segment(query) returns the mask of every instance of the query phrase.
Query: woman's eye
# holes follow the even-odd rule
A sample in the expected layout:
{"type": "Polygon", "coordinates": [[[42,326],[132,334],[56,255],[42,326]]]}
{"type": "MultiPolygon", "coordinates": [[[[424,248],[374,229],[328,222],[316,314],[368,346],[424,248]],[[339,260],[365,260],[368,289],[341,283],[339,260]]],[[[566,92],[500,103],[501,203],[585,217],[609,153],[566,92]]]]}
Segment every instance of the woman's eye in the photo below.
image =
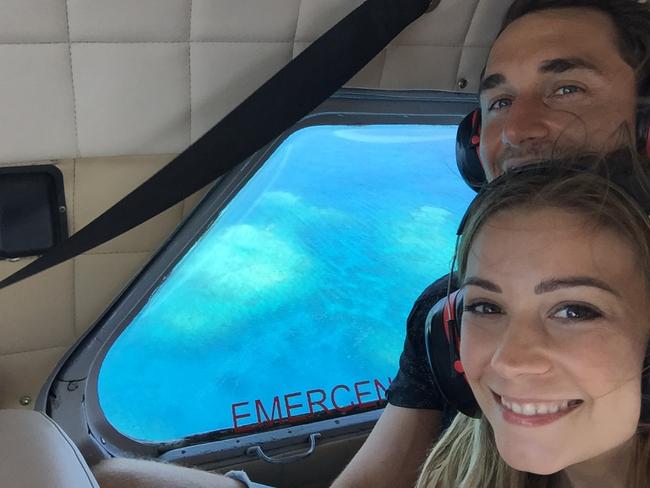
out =
{"type": "Polygon", "coordinates": [[[466,312],[478,315],[489,315],[498,314],[502,313],[501,309],[496,305],[488,302],[478,302],[470,304],[464,306],[463,310],[466,312]]]}
{"type": "Polygon", "coordinates": [[[489,111],[498,111],[503,109],[511,105],[511,101],[506,98],[502,98],[495,101],[489,105],[488,110],[489,111]]]}
{"type": "Polygon", "coordinates": [[[564,96],[584,91],[583,90],[583,89],[577,86],[571,85],[566,85],[568,86],[563,86],[556,90],[553,94],[553,95],[560,96],[564,96]]]}
{"type": "Polygon", "coordinates": [[[555,311],[552,315],[553,318],[564,320],[593,320],[602,317],[602,313],[592,307],[584,305],[574,304],[563,306],[555,311]]]}

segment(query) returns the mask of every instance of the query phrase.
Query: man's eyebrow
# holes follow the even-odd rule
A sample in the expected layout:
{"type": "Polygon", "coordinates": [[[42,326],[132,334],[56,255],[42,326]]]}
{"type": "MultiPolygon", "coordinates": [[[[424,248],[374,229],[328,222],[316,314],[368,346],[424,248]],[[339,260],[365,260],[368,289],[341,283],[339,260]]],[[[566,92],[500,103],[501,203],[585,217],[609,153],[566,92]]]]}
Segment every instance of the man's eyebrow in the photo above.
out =
{"type": "Polygon", "coordinates": [[[471,285],[477,286],[496,293],[503,293],[500,287],[492,282],[488,280],[477,277],[467,277],[461,285],[461,289],[466,286],[471,285]]]}
{"type": "Polygon", "coordinates": [[[581,58],[575,57],[573,58],[557,58],[543,61],[540,65],[539,70],[542,73],[554,73],[558,74],[573,70],[584,70],[593,72],[602,76],[601,70],[595,65],[581,58]]]}
{"type": "MultiPolygon", "coordinates": [[[[596,65],[578,57],[572,58],[557,58],[543,61],[539,67],[539,73],[551,73],[558,74],[573,70],[582,70],[589,71],[602,76],[602,71],[596,65]]],[[[500,73],[495,73],[483,78],[480,83],[479,90],[479,97],[483,91],[496,88],[507,81],[506,77],[500,73]]]]}
{"type": "Polygon", "coordinates": [[[535,294],[540,294],[555,291],[559,289],[582,286],[586,286],[598,288],[613,294],[618,297],[622,296],[615,290],[604,282],[595,278],[587,276],[574,276],[576,277],[557,278],[546,280],[535,286],[534,290],[535,294]]]}
{"type": "Polygon", "coordinates": [[[488,76],[481,80],[479,88],[479,97],[483,91],[495,88],[500,85],[506,82],[505,76],[499,73],[497,73],[488,76]]]}

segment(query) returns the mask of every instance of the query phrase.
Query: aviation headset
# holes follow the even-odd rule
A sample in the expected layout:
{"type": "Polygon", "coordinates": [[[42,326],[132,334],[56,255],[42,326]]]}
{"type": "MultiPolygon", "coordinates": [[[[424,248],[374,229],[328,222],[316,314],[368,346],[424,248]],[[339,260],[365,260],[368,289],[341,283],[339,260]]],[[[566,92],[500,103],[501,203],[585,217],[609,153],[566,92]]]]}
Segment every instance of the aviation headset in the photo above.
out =
{"type": "MultiPolygon", "coordinates": [[[[481,414],[480,408],[467,382],[460,357],[460,342],[461,318],[463,311],[463,296],[460,290],[450,294],[452,276],[456,255],[449,276],[447,297],[442,298],[430,311],[425,322],[425,344],[428,361],[436,385],[448,405],[470,417],[479,418],[481,414]]],[[[646,214],[650,214],[650,193],[622,163],[613,168],[605,168],[599,173],[634,199],[644,210],[646,214]]],[[[556,177],[567,177],[588,169],[578,163],[573,165],[561,165],[550,163],[541,163],[512,169],[508,174],[536,171],[556,177]]],[[[459,239],[463,233],[466,222],[484,193],[500,183],[503,177],[498,177],[491,183],[484,185],[469,206],[460,223],[457,233],[459,239]]],[[[642,395],[650,394],[650,373],[642,378],[642,395]]],[[[641,422],[650,422],[650,407],[643,402],[641,416],[641,422]]],[[[645,353],[644,370],[650,367],[650,346],[645,353]]]]}
{"type": "MultiPolygon", "coordinates": [[[[461,175],[466,183],[477,192],[486,182],[486,177],[479,153],[480,147],[481,115],[481,111],[477,108],[465,117],[461,122],[457,130],[456,147],[456,160],[461,175]]],[[[639,152],[646,155],[650,158],[650,108],[645,107],[637,109],[636,139],[639,152]]]]}

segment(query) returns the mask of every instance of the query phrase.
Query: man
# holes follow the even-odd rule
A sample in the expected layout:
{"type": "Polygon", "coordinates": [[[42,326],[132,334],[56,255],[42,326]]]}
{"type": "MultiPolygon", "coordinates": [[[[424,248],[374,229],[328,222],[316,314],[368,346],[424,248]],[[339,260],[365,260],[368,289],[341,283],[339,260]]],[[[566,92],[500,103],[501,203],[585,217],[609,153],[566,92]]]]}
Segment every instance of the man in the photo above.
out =
{"type": "MultiPolygon", "coordinates": [[[[647,58],[650,54],[650,9],[631,0],[516,0],[506,15],[503,29],[491,49],[480,87],[481,122],[480,156],[488,181],[510,168],[537,159],[580,152],[605,152],[629,141],[636,128],[637,85],[647,91],[649,70],[647,58]]],[[[365,444],[335,482],[332,488],[397,488],[413,486],[419,469],[440,428],[444,404],[433,381],[426,358],[424,339],[424,324],[431,307],[448,292],[446,276],[430,286],[416,301],[407,321],[407,336],[400,362],[400,370],[388,392],[389,403],[365,444]]]]}
{"type": "MultiPolygon", "coordinates": [[[[487,178],[491,180],[509,168],[531,160],[575,152],[604,152],[630,141],[636,127],[637,85],[645,91],[648,84],[650,45],[650,9],[632,0],[516,0],[505,17],[504,28],[491,49],[480,88],[482,122],[480,142],[480,156],[487,178]]],[[[444,405],[433,382],[426,358],[423,339],[425,319],[430,309],[446,292],[446,278],[442,278],[425,290],[415,303],[407,322],[407,336],[398,374],[389,390],[389,403],[365,444],[335,482],[332,488],[396,488],[413,486],[427,450],[432,445],[440,429],[444,405]]],[[[122,486],[167,488],[184,486],[222,488],[247,486],[247,481],[237,481],[199,471],[136,460],[111,460],[100,464],[94,471],[102,488],[122,486]]]]}

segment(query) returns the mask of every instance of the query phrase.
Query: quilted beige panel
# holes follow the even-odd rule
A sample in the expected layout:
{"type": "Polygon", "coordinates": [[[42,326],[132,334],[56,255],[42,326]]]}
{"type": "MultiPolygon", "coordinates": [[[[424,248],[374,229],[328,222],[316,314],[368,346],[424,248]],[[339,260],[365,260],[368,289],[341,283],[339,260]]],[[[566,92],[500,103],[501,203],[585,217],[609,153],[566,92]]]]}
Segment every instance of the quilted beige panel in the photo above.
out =
{"type": "Polygon", "coordinates": [[[67,44],[52,44],[42,45],[22,44],[0,45],[0,64],[2,71],[0,90],[0,105],[2,112],[0,119],[0,161],[13,162],[72,157],[76,154],[76,140],[69,54],[67,44]]]}
{"type": "Polygon", "coordinates": [[[396,89],[401,88],[422,89],[434,84],[448,90],[453,90],[456,84],[456,73],[439,68],[440,65],[450,65],[457,66],[461,55],[461,47],[413,46],[397,46],[388,46],[383,74],[380,85],[381,88],[396,89]]]}
{"type": "Polygon", "coordinates": [[[84,255],[76,258],[75,275],[75,321],[76,325],[75,334],[78,338],[89,327],[110,304],[119,293],[148,260],[150,253],[122,253],[118,254],[106,254],[84,255]]]}
{"type": "Polygon", "coordinates": [[[69,14],[70,40],[74,42],[79,41],[106,42],[154,42],[185,41],[189,38],[190,15],[191,0],[67,0],[69,14]]]}
{"type": "MultiPolygon", "coordinates": [[[[168,163],[173,157],[168,156],[97,158],[76,160],[75,203],[76,208],[74,226],[76,232],[168,163]]],[[[179,203],[161,214],[119,237],[90,251],[94,254],[99,253],[148,252],[155,250],[181,220],[183,203],[179,203]]]]}
{"type": "Polygon", "coordinates": [[[272,1],[248,0],[192,0],[192,18],[191,41],[288,42],[292,42],[295,33],[300,0],[276,0],[272,1]]]}
{"type": "Polygon", "coordinates": [[[192,44],[191,51],[193,74],[191,82],[192,102],[192,141],[196,140],[238,105],[239,101],[250,95],[282,66],[291,60],[292,46],[291,42],[260,43],[228,42],[192,44]]]}
{"type": "Polygon", "coordinates": [[[480,75],[488,55],[490,47],[497,35],[504,15],[510,3],[502,0],[480,0],[474,18],[471,24],[464,43],[465,47],[462,54],[457,77],[468,80],[466,91],[474,92],[478,91],[480,75]]]}
{"type": "Polygon", "coordinates": [[[23,353],[4,355],[0,355],[0,409],[7,408],[33,408],[33,404],[36,399],[41,388],[68,347],[57,347],[48,349],[39,350],[23,353]],[[21,398],[28,397],[32,401],[26,405],[21,404],[21,398]]]}
{"type": "Polygon", "coordinates": [[[16,43],[27,42],[67,42],[67,24],[65,2],[58,0],[2,0],[1,5],[0,26],[0,42],[16,43]]]}
{"type": "MultiPolygon", "coordinates": [[[[73,277],[73,262],[66,262],[40,274],[4,289],[0,293],[0,355],[68,345],[74,339],[74,305],[72,289],[73,277]]],[[[33,260],[33,258],[24,258],[17,262],[0,261],[0,279],[8,276],[33,260]]]]}
{"type": "Polygon", "coordinates": [[[479,2],[478,0],[442,0],[435,10],[422,16],[407,28],[394,40],[392,44],[403,45],[431,45],[449,47],[462,47],[468,29],[472,20],[476,7],[479,2]]]}
{"type": "Polygon", "coordinates": [[[102,44],[73,44],[72,49],[72,62],[75,74],[75,92],[79,147],[81,156],[178,153],[189,144],[189,49],[185,43],[102,44]]]}

